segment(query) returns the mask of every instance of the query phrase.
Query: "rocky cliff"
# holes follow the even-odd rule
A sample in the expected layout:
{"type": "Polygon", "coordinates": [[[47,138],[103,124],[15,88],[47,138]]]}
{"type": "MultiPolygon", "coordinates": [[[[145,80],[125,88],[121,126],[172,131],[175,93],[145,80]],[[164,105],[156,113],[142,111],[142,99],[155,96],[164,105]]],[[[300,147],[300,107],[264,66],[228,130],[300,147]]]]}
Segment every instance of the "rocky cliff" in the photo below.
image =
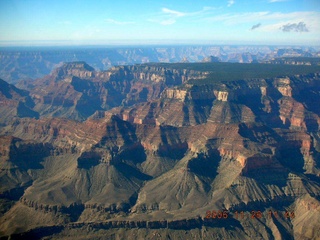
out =
{"type": "Polygon", "coordinates": [[[256,79],[244,81],[233,81],[211,85],[196,86],[188,84],[177,87],[166,88],[162,93],[160,99],[137,105],[132,108],[126,108],[113,111],[125,120],[137,123],[147,123],[159,125],[185,126],[190,125],[195,125],[208,122],[223,123],[259,122],[274,127],[288,127],[292,129],[300,129],[312,131],[317,131],[319,127],[319,109],[318,105],[312,104],[312,99],[320,87],[319,74],[311,74],[309,75],[297,75],[293,77],[264,79],[256,79]]]}
{"type": "MultiPolygon", "coordinates": [[[[166,235],[178,239],[184,230],[191,236],[205,237],[248,238],[319,238],[318,223],[318,210],[320,191],[320,147],[319,143],[320,109],[316,102],[320,102],[320,76],[318,72],[274,77],[221,81],[212,80],[206,65],[198,65],[190,70],[191,65],[148,65],[120,66],[104,72],[96,72],[85,64],[77,62],[64,65],[45,78],[36,80],[29,91],[35,105],[29,109],[40,112],[40,119],[16,116],[0,128],[1,196],[0,235],[16,237],[33,236],[65,238],[79,233],[97,237],[96,229],[110,236],[119,228],[123,237],[166,235]],[[213,214],[227,211],[228,217],[213,214]]],[[[7,99],[26,99],[15,93],[20,91],[4,83],[8,90],[2,95],[7,99]]]]}
{"type": "Polygon", "coordinates": [[[97,111],[106,110],[122,105],[129,106],[141,102],[146,102],[153,99],[158,99],[164,89],[169,86],[181,85],[191,79],[201,79],[206,77],[207,73],[203,72],[185,69],[177,69],[154,65],[142,65],[114,67],[107,71],[101,72],[97,72],[92,68],[83,62],[77,62],[73,63],[67,63],[54,70],[49,76],[33,81],[26,81],[19,84],[19,86],[30,91],[30,94],[35,104],[33,110],[46,117],[63,117],[78,120],[85,120],[97,111]]]}
{"type": "Polygon", "coordinates": [[[33,117],[38,118],[39,114],[32,109],[34,107],[34,103],[29,95],[29,92],[19,89],[1,79],[0,80],[0,114],[1,116],[0,121],[0,125],[5,124],[11,121],[15,117],[33,117]]]}
{"type": "Polygon", "coordinates": [[[318,62],[310,60],[311,56],[319,56],[319,50],[313,48],[299,47],[253,46],[143,46],[139,47],[80,47],[76,48],[56,47],[57,48],[40,47],[0,48],[0,77],[12,83],[16,83],[20,80],[24,80],[40,78],[48,74],[55,68],[59,66],[64,62],[81,61],[85,61],[96,69],[106,70],[114,66],[123,65],[129,65],[145,63],[166,62],[182,62],[186,61],[193,62],[200,62],[202,61],[213,62],[217,61],[247,63],[261,61],[267,61],[274,63],[304,64],[308,63],[312,64],[318,62]],[[306,59],[292,59],[292,57],[310,57],[306,59]],[[276,59],[283,57],[285,59],[276,59]],[[291,59],[286,58],[291,57],[291,59]]]}

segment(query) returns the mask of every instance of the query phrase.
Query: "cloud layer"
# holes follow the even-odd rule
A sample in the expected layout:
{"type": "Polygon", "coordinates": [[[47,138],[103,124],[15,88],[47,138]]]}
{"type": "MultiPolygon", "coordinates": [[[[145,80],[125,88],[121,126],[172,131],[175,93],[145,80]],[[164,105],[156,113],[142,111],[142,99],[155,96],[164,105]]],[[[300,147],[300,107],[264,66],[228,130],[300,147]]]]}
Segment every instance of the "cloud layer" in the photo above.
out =
{"type": "Polygon", "coordinates": [[[290,31],[299,32],[309,32],[309,31],[305,23],[303,22],[299,22],[298,24],[296,23],[289,23],[287,24],[282,26],[281,29],[284,32],[292,32],[290,31]]]}
{"type": "Polygon", "coordinates": [[[270,3],[281,2],[285,2],[289,0],[269,0],[270,3]]]}
{"type": "Polygon", "coordinates": [[[282,12],[265,12],[250,12],[236,13],[218,14],[211,17],[204,18],[209,23],[216,23],[220,25],[225,25],[225,27],[239,26],[243,26],[248,25],[246,29],[253,30],[258,30],[261,32],[320,32],[320,26],[319,22],[320,18],[320,13],[313,11],[290,12],[286,13],[282,12]]]}
{"type": "Polygon", "coordinates": [[[215,8],[209,7],[203,7],[203,9],[199,11],[191,12],[183,12],[167,8],[163,8],[161,9],[161,13],[157,16],[153,17],[155,18],[148,19],[149,22],[154,22],[158,23],[162,25],[171,25],[175,23],[176,23],[179,18],[185,18],[196,17],[196,16],[200,17],[214,9],[215,8]]]}

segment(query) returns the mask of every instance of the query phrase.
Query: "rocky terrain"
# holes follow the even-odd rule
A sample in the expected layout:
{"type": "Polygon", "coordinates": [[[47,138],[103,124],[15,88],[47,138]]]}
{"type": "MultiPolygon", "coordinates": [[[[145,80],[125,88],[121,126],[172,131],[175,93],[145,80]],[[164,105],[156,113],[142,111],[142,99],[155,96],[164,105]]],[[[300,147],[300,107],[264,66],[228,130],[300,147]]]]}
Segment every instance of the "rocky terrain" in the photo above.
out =
{"type": "Polygon", "coordinates": [[[301,57],[320,57],[320,49],[316,47],[312,48],[308,47],[296,47],[296,48],[280,46],[211,46],[206,45],[202,46],[127,46],[76,47],[14,47],[0,48],[0,78],[4,79],[10,83],[16,83],[21,80],[40,78],[48,74],[55,68],[60,66],[65,62],[84,61],[97,70],[107,70],[114,66],[158,62],[169,62],[173,63],[178,62],[214,62],[218,61],[225,62],[233,62],[244,63],[272,61],[276,58],[301,57]]]}
{"type": "Polygon", "coordinates": [[[15,86],[11,85],[4,81],[5,80],[0,79],[0,112],[1,116],[0,121],[0,125],[2,125],[11,122],[13,117],[38,117],[39,115],[38,113],[32,110],[34,103],[30,97],[28,92],[17,88],[15,86]]]}
{"type": "Polygon", "coordinates": [[[319,225],[320,209],[320,84],[320,68],[316,65],[301,66],[282,64],[187,63],[181,64],[146,64],[114,67],[106,71],[97,71],[84,62],[70,62],[62,65],[43,78],[19,83],[18,88],[1,80],[0,110],[1,114],[0,139],[0,236],[14,238],[39,238],[72,239],[81,236],[87,239],[111,238],[160,239],[316,239],[320,237],[319,225]]]}

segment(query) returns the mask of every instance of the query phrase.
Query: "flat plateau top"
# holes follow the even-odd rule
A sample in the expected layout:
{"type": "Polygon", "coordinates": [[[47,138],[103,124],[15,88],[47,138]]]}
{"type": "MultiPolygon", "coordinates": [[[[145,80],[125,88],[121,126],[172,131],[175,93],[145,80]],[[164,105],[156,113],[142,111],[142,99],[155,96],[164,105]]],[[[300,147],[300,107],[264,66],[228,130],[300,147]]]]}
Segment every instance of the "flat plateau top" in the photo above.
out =
{"type": "Polygon", "coordinates": [[[207,84],[214,83],[222,81],[232,81],[252,79],[266,79],[271,78],[298,75],[303,75],[313,73],[320,73],[320,65],[300,65],[278,64],[250,63],[228,63],[216,62],[214,63],[158,63],[144,64],[139,66],[152,66],[163,67],[169,69],[174,69],[181,70],[185,69],[203,72],[209,72],[208,78],[200,80],[190,80],[189,83],[194,84],[207,84]]]}

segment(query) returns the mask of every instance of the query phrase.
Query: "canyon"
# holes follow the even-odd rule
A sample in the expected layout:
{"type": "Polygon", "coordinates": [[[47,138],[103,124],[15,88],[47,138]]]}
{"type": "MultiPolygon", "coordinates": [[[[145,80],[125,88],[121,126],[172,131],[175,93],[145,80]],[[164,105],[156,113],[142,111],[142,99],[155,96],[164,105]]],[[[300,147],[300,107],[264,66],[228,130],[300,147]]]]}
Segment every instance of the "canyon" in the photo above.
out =
{"type": "Polygon", "coordinates": [[[223,63],[212,60],[201,63],[149,63],[111,67],[107,70],[99,71],[82,61],[63,63],[47,75],[34,79],[25,79],[14,85],[0,79],[0,184],[0,237],[40,239],[44,238],[71,239],[77,236],[119,238],[192,239],[196,238],[217,239],[319,239],[320,197],[320,68],[318,64],[290,64],[279,61],[267,64],[251,63],[223,63]],[[227,212],[229,217],[208,216],[208,211],[227,212]],[[236,213],[244,212],[243,217],[236,217],[236,213]],[[262,213],[252,217],[252,211],[262,213]]]}
{"type": "Polygon", "coordinates": [[[238,46],[234,45],[230,46],[218,45],[201,45],[169,46],[171,45],[157,46],[150,45],[142,46],[137,46],[104,46],[52,47],[0,47],[0,78],[14,84],[22,80],[41,78],[48,74],[54,69],[60,66],[65,62],[84,61],[97,70],[107,70],[115,66],[124,65],[132,65],[136,64],[164,62],[170,63],[183,62],[235,62],[242,63],[263,62],[293,64],[319,64],[320,51],[319,47],[294,47],[296,48],[281,46],[238,46]],[[294,60],[295,57],[304,57],[308,60],[294,60]],[[310,56],[314,58],[310,63],[310,56]],[[288,58],[293,56],[293,59],[288,58]]]}

